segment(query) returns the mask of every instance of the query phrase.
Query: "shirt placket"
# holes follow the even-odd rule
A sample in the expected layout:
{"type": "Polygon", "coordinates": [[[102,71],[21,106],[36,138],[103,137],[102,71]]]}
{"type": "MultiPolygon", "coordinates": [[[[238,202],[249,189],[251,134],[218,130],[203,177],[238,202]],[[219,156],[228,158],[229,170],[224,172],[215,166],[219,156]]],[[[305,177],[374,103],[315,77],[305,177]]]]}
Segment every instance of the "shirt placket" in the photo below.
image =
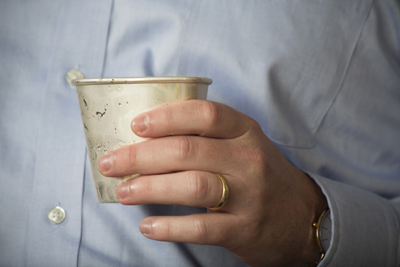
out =
{"type": "Polygon", "coordinates": [[[75,88],[67,82],[66,75],[72,68],[80,72],[86,77],[100,77],[102,73],[112,2],[111,0],[91,1],[77,1],[63,1],[59,11],[52,51],[48,51],[50,59],[47,81],[44,90],[44,103],[42,111],[39,136],[37,144],[37,160],[34,175],[34,180],[30,202],[28,230],[26,265],[31,266],[76,266],[81,236],[82,206],[82,196],[86,147],[75,88]],[[40,251],[46,251],[46,256],[43,255],[40,251]]]}

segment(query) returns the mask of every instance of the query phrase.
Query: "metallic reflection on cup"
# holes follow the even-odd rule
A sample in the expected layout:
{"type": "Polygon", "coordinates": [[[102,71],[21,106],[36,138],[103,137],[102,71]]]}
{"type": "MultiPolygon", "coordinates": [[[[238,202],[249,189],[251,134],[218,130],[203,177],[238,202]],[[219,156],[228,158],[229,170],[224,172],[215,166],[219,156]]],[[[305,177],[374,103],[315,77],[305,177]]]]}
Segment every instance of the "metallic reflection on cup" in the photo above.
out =
{"type": "Polygon", "coordinates": [[[145,139],[135,135],[131,130],[130,125],[133,118],[140,113],[146,110],[157,106],[175,101],[190,99],[206,99],[207,95],[208,85],[212,83],[212,80],[208,78],[192,77],[138,77],[134,78],[113,78],[91,79],[77,79],[72,81],[72,84],[76,86],[88,152],[90,160],[92,173],[97,195],[98,202],[118,202],[115,193],[117,185],[140,174],[125,177],[111,178],[101,175],[97,168],[97,163],[100,157],[109,151],[122,146],[141,141],[145,139]]]}

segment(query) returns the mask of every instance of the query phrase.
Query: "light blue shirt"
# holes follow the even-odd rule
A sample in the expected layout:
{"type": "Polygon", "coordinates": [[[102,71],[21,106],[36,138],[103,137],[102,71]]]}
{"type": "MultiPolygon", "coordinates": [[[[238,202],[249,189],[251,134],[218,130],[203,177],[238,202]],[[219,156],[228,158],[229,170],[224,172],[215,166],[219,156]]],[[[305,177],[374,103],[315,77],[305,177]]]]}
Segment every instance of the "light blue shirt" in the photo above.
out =
{"type": "Polygon", "coordinates": [[[331,247],[320,266],[399,266],[400,171],[400,9],[398,0],[319,0],[239,1],[134,0],[130,1],[92,0],[23,1],[5,0],[0,3],[0,266],[246,266],[223,248],[152,241],[142,236],[138,229],[139,222],[148,215],[179,215],[205,211],[197,208],[155,205],[133,206],[97,203],[86,153],[84,137],[75,89],[67,83],[65,76],[70,69],[78,69],[87,77],[162,76],[204,76],[215,80],[209,90],[209,99],[227,104],[256,119],[264,131],[291,162],[314,178],[326,195],[332,212],[334,232],[331,247]],[[57,225],[49,221],[46,213],[57,204],[66,210],[66,219],[57,225]]]}

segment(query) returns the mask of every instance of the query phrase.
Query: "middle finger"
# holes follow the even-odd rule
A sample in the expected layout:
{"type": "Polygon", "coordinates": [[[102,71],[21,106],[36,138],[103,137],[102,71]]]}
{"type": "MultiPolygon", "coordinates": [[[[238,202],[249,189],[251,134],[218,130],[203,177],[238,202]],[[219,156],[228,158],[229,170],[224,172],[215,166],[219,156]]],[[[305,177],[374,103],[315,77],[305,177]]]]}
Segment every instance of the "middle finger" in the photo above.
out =
{"type": "Polygon", "coordinates": [[[100,159],[98,163],[99,170],[103,175],[113,177],[119,177],[134,174],[151,174],[166,173],[178,171],[195,170],[213,172],[227,174],[223,170],[233,170],[237,164],[232,146],[234,144],[232,140],[207,138],[195,136],[173,136],[147,140],[143,142],[125,146],[109,152],[100,159]]]}

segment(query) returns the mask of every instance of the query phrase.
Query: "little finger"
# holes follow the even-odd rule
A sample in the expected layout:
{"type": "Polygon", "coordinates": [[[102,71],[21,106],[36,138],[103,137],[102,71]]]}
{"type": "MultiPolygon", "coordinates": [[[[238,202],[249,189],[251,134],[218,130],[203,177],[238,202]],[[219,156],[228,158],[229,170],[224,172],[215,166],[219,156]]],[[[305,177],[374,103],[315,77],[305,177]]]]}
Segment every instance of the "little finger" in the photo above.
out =
{"type": "Polygon", "coordinates": [[[213,245],[227,247],[231,246],[232,241],[238,241],[240,233],[240,228],[239,221],[235,219],[235,215],[227,213],[209,213],[205,214],[195,214],[184,216],[165,216],[147,217],[140,223],[139,228],[143,235],[151,239],[162,241],[178,242],[213,245]]]}

